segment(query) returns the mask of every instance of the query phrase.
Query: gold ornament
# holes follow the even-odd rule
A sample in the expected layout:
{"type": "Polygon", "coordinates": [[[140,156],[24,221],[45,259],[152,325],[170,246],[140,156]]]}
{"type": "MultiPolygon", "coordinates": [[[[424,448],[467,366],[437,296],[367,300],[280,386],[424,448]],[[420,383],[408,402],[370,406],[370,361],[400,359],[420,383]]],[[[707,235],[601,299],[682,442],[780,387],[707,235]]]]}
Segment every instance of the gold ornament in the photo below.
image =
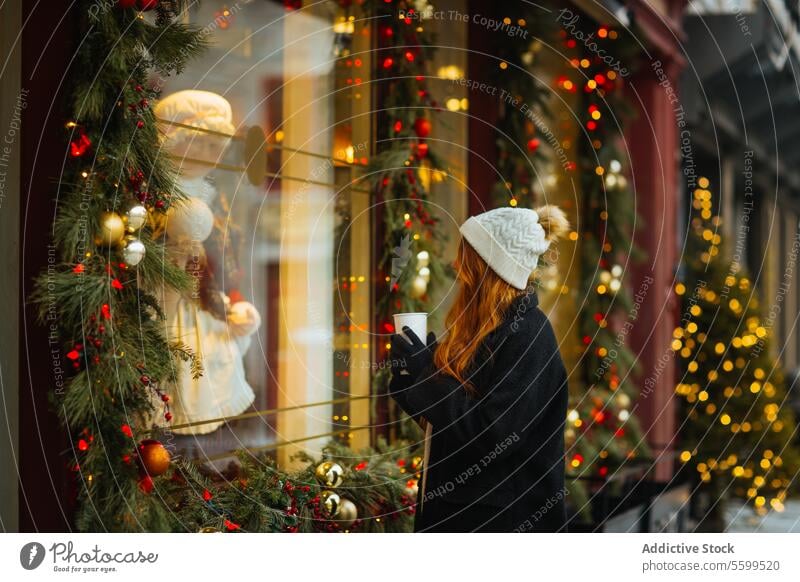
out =
{"type": "Polygon", "coordinates": [[[169,469],[171,460],[170,455],[166,448],[158,441],[153,439],[147,439],[140,442],[137,448],[140,464],[144,472],[151,477],[159,476],[164,473],[169,469]]]}
{"type": "Polygon", "coordinates": [[[320,498],[326,517],[333,518],[337,516],[340,510],[341,504],[341,500],[338,494],[329,490],[321,491],[320,498]]]}
{"type": "Polygon", "coordinates": [[[125,221],[126,219],[127,230],[130,232],[134,232],[140,229],[147,222],[148,212],[145,206],[141,205],[135,205],[127,211],[125,221]]]}
{"type": "Polygon", "coordinates": [[[125,233],[125,227],[124,222],[120,215],[114,212],[103,212],[100,217],[100,231],[96,241],[97,245],[110,246],[114,246],[120,244],[125,233]]]}
{"type": "Polygon", "coordinates": [[[344,528],[348,528],[358,517],[358,513],[356,505],[350,500],[345,498],[340,501],[340,508],[337,517],[337,522],[344,528]]]}
{"type": "Polygon", "coordinates": [[[316,467],[315,474],[317,481],[323,486],[333,488],[340,486],[343,480],[343,470],[341,466],[334,462],[327,461],[321,463],[316,467]]]}
{"type": "Polygon", "coordinates": [[[414,471],[419,471],[422,467],[423,462],[423,458],[419,456],[414,456],[411,462],[411,469],[414,471]]]}
{"type": "Polygon", "coordinates": [[[630,397],[627,394],[619,392],[617,396],[617,401],[619,405],[623,408],[627,408],[631,403],[630,397]]]}

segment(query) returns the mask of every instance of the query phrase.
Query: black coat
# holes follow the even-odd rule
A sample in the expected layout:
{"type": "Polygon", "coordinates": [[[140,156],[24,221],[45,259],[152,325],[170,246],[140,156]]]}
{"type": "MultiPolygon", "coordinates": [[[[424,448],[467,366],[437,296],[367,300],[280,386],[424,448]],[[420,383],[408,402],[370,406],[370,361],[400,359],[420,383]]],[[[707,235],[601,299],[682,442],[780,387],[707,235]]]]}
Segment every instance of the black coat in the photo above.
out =
{"type": "Polygon", "coordinates": [[[564,462],[564,427],[567,404],[567,375],[551,325],[539,307],[536,293],[528,292],[513,301],[500,325],[482,342],[469,373],[469,380],[478,392],[471,397],[457,380],[431,368],[419,379],[394,372],[390,392],[402,409],[418,421],[423,417],[433,425],[424,496],[420,480],[415,532],[513,531],[552,532],[566,530],[564,462]]]}

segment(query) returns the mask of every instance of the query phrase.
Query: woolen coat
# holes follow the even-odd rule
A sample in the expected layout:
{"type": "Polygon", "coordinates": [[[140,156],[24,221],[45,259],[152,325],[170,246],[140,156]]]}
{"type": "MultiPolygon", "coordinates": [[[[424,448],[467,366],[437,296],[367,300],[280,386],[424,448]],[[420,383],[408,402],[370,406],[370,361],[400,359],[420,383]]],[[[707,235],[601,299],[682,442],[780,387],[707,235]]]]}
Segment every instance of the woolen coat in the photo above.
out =
{"type": "Polygon", "coordinates": [[[564,459],[564,428],[567,404],[567,375],[551,325],[539,307],[536,293],[526,292],[510,304],[501,324],[482,341],[466,377],[477,392],[473,396],[454,378],[430,367],[418,378],[402,375],[395,368],[389,391],[403,410],[420,423],[423,418],[433,426],[424,490],[418,492],[415,532],[547,532],[566,531],[564,459]]]}

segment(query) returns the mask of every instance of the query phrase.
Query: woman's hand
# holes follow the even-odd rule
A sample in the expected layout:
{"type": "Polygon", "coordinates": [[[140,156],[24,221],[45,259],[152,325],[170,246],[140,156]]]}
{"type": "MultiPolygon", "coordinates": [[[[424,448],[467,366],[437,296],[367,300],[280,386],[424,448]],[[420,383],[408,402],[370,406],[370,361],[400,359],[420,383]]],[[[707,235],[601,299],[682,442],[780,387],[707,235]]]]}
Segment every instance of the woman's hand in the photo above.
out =
{"type": "Polygon", "coordinates": [[[402,366],[408,371],[410,376],[415,380],[420,379],[423,375],[433,364],[433,357],[436,347],[436,337],[433,332],[429,332],[427,339],[427,343],[423,343],[421,339],[407,326],[402,329],[410,343],[402,336],[398,334],[394,334],[391,339],[392,353],[394,358],[404,361],[402,366]]]}

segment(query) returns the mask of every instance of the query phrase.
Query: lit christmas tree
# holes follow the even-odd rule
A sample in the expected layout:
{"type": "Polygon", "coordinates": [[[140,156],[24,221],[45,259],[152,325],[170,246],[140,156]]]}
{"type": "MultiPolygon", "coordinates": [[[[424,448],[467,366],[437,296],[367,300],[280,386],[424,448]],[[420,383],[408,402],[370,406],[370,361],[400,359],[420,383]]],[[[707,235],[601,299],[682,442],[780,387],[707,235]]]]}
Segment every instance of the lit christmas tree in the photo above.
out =
{"type": "Polygon", "coordinates": [[[675,287],[682,300],[680,327],[675,329],[672,347],[679,356],[679,380],[675,390],[683,399],[681,428],[682,446],[681,458],[698,489],[709,501],[699,517],[707,523],[720,517],[724,499],[733,496],[748,500],[759,514],[771,508],[780,512],[798,468],[798,454],[792,442],[795,426],[787,404],[782,372],[771,350],[771,330],[763,321],[753,284],[741,266],[727,258],[720,231],[721,217],[713,215],[708,179],[700,178],[692,199],[692,216],[684,262],[684,281],[675,287]]]}

